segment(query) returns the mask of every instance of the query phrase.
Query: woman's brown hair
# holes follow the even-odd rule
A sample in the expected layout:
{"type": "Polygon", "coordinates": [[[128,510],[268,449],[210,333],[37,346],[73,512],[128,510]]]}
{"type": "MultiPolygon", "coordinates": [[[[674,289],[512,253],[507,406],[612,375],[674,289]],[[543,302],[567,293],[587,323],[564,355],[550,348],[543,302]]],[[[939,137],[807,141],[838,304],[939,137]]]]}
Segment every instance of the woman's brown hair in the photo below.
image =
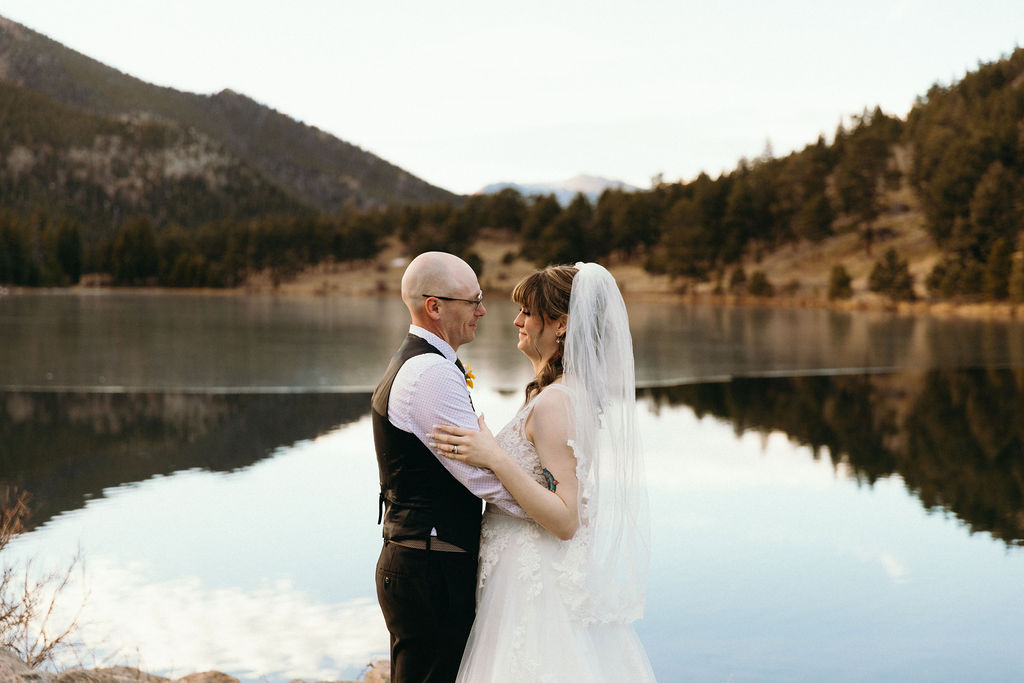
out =
{"type": "MultiPolygon", "coordinates": [[[[542,329],[548,324],[568,314],[572,282],[577,270],[574,266],[558,265],[547,267],[523,278],[515,287],[512,293],[512,300],[532,315],[541,315],[542,329]]],[[[564,339],[560,336],[555,353],[549,358],[546,365],[526,387],[525,393],[527,402],[544,388],[561,377],[563,370],[564,339]]]]}

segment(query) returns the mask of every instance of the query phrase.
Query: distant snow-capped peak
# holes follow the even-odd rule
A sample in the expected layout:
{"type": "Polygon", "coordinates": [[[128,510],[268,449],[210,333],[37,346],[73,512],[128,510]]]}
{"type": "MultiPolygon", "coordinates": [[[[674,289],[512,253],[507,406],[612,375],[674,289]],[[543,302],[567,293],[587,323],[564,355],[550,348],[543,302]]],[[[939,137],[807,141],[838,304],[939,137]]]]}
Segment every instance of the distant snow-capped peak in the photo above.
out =
{"type": "Polygon", "coordinates": [[[614,189],[632,192],[640,189],[625,182],[586,174],[581,174],[563,181],[527,183],[502,182],[490,184],[481,189],[477,194],[493,194],[508,188],[514,189],[524,196],[532,196],[554,194],[560,204],[567,205],[579,193],[586,195],[592,202],[596,201],[605,189],[614,189]]]}

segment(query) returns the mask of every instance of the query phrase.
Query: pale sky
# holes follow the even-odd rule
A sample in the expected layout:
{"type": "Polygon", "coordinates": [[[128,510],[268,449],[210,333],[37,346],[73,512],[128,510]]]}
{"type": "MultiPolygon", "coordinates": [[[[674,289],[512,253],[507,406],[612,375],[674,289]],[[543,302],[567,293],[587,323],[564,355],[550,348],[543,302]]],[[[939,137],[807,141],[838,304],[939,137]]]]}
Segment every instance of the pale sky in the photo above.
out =
{"type": "Polygon", "coordinates": [[[768,140],[776,157],[813,142],[821,132],[830,140],[841,119],[875,106],[902,117],[933,83],[950,84],[982,63],[997,60],[1024,43],[1024,0],[863,0],[843,3],[818,0],[623,0],[490,2],[477,0],[0,0],[0,14],[100,61],[149,82],[203,94],[230,88],[378,155],[431,183],[459,193],[472,193],[490,182],[554,182],[587,172],[646,188],[659,172],[667,180],[690,180],[703,170],[714,176],[764,152],[768,140]]]}

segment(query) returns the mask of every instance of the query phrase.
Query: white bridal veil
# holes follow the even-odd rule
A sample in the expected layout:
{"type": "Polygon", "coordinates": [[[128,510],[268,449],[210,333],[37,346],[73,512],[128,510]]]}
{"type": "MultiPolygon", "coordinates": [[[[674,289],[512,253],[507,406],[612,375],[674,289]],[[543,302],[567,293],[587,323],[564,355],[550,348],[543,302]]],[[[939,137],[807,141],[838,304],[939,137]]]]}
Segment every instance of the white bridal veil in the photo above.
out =
{"type": "Polygon", "coordinates": [[[580,525],[573,550],[566,559],[575,594],[574,607],[578,616],[589,622],[620,622],[637,620],[643,614],[649,559],[649,514],[643,458],[636,423],[634,361],[626,307],[615,280],[607,270],[596,263],[577,263],[571,290],[569,318],[565,339],[563,367],[564,380],[574,396],[574,444],[579,482],[580,525]]]}

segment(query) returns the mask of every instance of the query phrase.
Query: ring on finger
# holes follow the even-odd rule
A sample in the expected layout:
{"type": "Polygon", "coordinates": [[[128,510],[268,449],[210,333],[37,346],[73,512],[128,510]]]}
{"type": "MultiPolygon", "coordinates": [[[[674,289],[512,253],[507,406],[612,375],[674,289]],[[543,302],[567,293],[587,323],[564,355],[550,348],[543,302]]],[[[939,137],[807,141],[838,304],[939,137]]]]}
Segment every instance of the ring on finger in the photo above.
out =
{"type": "Polygon", "coordinates": [[[457,455],[458,453],[458,447],[457,445],[453,445],[452,448],[452,453],[457,455]]]}

